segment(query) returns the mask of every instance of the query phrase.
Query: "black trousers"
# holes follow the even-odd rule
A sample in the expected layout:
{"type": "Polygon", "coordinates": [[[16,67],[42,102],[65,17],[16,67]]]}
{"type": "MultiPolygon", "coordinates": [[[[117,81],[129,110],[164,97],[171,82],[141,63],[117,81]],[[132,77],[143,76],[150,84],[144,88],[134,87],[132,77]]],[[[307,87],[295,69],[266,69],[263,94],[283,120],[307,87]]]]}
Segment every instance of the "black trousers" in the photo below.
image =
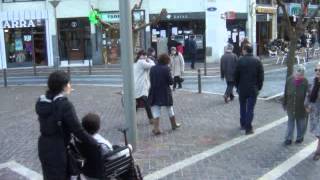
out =
{"type": "MultiPolygon", "coordinates": [[[[152,111],[151,110],[150,105],[149,105],[147,96],[142,96],[138,98],[137,97],[136,101],[142,101],[148,117],[149,119],[153,119],[152,111]]],[[[138,107],[139,106],[136,106],[136,110],[138,107]]]]}
{"type": "Polygon", "coordinates": [[[179,86],[177,87],[182,88],[181,77],[180,76],[175,76],[174,78],[173,87],[175,90],[177,83],[178,85],[179,86]]]}
{"type": "Polygon", "coordinates": [[[196,54],[195,53],[191,53],[190,55],[191,63],[191,68],[194,69],[195,68],[196,54]]]}
{"type": "Polygon", "coordinates": [[[234,82],[232,81],[227,81],[227,87],[224,95],[229,98],[229,96],[232,100],[234,97],[233,90],[234,86],[234,82]]]}

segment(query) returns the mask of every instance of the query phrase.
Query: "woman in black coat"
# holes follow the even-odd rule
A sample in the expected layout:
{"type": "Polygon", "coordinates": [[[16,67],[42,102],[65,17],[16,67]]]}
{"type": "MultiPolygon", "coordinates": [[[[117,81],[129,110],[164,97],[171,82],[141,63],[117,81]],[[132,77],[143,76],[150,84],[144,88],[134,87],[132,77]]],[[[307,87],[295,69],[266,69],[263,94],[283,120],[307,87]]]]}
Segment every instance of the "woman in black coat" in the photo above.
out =
{"type": "Polygon", "coordinates": [[[163,106],[165,106],[169,115],[170,120],[171,124],[173,130],[180,127],[180,124],[177,124],[175,119],[175,115],[173,109],[173,103],[172,92],[170,86],[171,85],[173,84],[173,80],[168,65],[170,62],[170,58],[167,54],[163,54],[159,56],[158,63],[157,65],[152,67],[150,71],[150,85],[149,95],[148,99],[150,104],[152,107],[151,108],[154,119],[153,126],[154,124],[154,129],[152,130],[153,134],[157,135],[161,134],[161,132],[159,128],[159,124],[161,108],[163,106]]]}
{"type": "Polygon", "coordinates": [[[93,145],[97,144],[95,140],[91,136],[86,133],[79,122],[73,104],[63,95],[71,93],[71,88],[69,76],[64,71],[58,71],[51,73],[47,81],[48,89],[46,94],[41,96],[36,103],[36,111],[40,125],[40,130],[41,134],[38,141],[38,153],[42,168],[44,180],[63,180],[70,179],[71,171],[68,166],[67,145],[70,141],[72,134],[80,140],[93,145]]]}

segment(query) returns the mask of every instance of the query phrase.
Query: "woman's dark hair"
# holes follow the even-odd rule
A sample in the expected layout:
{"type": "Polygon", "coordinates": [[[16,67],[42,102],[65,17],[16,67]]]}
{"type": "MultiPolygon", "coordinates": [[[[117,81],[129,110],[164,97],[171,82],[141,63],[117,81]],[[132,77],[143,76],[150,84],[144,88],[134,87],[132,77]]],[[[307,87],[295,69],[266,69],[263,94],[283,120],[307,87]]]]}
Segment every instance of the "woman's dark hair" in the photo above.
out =
{"type": "Polygon", "coordinates": [[[92,135],[98,132],[100,128],[100,119],[99,115],[98,115],[94,113],[89,113],[83,117],[82,120],[82,125],[85,130],[90,134],[92,135]]]}
{"type": "Polygon", "coordinates": [[[161,54],[158,58],[158,63],[161,64],[166,65],[170,63],[170,57],[168,55],[164,53],[165,54],[161,54]]]}
{"type": "Polygon", "coordinates": [[[135,62],[137,62],[139,60],[140,56],[144,55],[145,56],[146,56],[146,52],[143,50],[139,50],[141,51],[138,51],[137,55],[134,61],[135,62]]]}
{"type": "Polygon", "coordinates": [[[55,71],[49,75],[47,83],[48,89],[46,93],[47,98],[52,99],[57,95],[61,93],[66,85],[70,82],[70,78],[68,74],[66,72],[62,71],[55,71]]]}
{"type": "Polygon", "coordinates": [[[316,101],[318,97],[318,93],[320,85],[318,78],[316,77],[314,80],[314,84],[310,95],[309,97],[309,101],[313,103],[316,102],[316,101]]]}
{"type": "Polygon", "coordinates": [[[151,54],[156,51],[155,50],[155,49],[151,47],[149,49],[148,47],[147,54],[148,57],[153,55],[151,54]]]}
{"type": "Polygon", "coordinates": [[[252,44],[246,44],[244,47],[244,49],[247,53],[252,54],[253,53],[253,49],[251,45],[252,44]]]}

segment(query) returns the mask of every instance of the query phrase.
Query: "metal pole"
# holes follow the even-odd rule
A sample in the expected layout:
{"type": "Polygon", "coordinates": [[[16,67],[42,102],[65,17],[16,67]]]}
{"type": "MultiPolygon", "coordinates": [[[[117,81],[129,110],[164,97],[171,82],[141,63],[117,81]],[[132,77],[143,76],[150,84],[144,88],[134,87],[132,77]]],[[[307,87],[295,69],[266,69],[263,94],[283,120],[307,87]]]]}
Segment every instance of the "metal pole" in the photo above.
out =
{"type": "Polygon", "coordinates": [[[137,130],[136,117],[135,119],[136,114],[135,107],[134,89],[133,68],[133,49],[132,28],[132,24],[130,4],[130,0],[119,0],[120,12],[120,34],[121,40],[120,38],[121,48],[121,66],[123,74],[123,79],[124,101],[124,106],[125,118],[127,125],[129,129],[128,134],[128,142],[132,145],[134,149],[136,149],[137,141],[137,130]]]}
{"type": "Polygon", "coordinates": [[[206,54],[205,52],[204,65],[204,76],[207,76],[207,63],[206,58],[206,54]]]}
{"type": "Polygon", "coordinates": [[[202,94],[200,93],[202,93],[202,88],[201,75],[201,71],[202,70],[198,69],[198,93],[202,94]]]}
{"type": "Polygon", "coordinates": [[[92,69],[91,60],[89,60],[89,66],[88,67],[89,71],[89,75],[92,75],[92,69]]]}
{"type": "Polygon", "coordinates": [[[36,69],[36,65],[35,62],[36,64],[35,59],[35,50],[34,46],[35,48],[34,41],[34,32],[33,29],[31,33],[32,37],[32,61],[33,73],[35,77],[37,74],[36,69]]]}
{"type": "Polygon", "coordinates": [[[3,73],[4,83],[4,87],[7,87],[7,69],[5,68],[3,68],[3,73]]]}

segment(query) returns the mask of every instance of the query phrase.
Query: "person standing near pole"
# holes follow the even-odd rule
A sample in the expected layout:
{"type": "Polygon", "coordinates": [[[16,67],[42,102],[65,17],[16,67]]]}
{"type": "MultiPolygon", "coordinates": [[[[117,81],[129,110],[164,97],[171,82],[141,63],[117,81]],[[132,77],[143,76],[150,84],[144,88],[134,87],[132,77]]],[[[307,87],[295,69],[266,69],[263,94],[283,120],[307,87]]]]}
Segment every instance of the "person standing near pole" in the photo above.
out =
{"type": "Polygon", "coordinates": [[[195,40],[195,36],[190,36],[189,47],[191,48],[189,49],[190,51],[191,67],[191,69],[195,69],[195,63],[197,56],[196,58],[197,50],[197,45],[195,40]]]}
{"type": "Polygon", "coordinates": [[[293,137],[294,129],[296,123],[297,133],[296,144],[299,144],[303,142],[304,136],[306,131],[307,123],[307,114],[305,110],[304,104],[305,100],[308,90],[308,80],[304,77],[305,67],[300,64],[296,69],[294,75],[288,78],[285,86],[283,106],[284,110],[287,111],[288,117],[287,130],[284,145],[291,145],[293,137]]]}
{"type": "Polygon", "coordinates": [[[252,125],[252,121],[254,116],[254,109],[259,91],[262,89],[264,78],[264,72],[263,67],[261,61],[257,57],[253,56],[253,50],[252,45],[248,44],[244,47],[243,52],[244,56],[240,58],[236,66],[235,74],[234,79],[235,77],[235,84],[237,91],[239,95],[240,107],[240,121],[241,129],[244,129],[246,131],[246,135],[252,134],[254,133],[252,125]]]}
{"type": "Polygon", "coordinates": [[[225,53],[221,58],[220,66],[221,78],[222,80],[226,79],[227,87],[227,88],[224,95],[224,99],[225,103],[229,103],[228,102],[229,97],[231,101],[234,99],[233,91],[234,85],[234,74],[236,66],[237,60],[238,62],[238,57],[233,52],[233,46],[230,44],[228,44],[226,48],[225,53]]]}
{"type": "Polygon", "coordinates": [[[148,93],[150,87],[149,72],[152,66],[156,65],[153,61],[148,59],[147,56],[146,51],[142,50],[138,52],[136,59],[135,58],[133,69],[134,67],[134,71],[135,91],[135,96],[137,103],[138,106],[139,102],[142,102],[145,108],[150,124],[152,124],[153,118],[151,110],[149,105],[147,101],[148,93]]]}
{"type": "Polygon", "coordinates": [[[158,59],[158,64],[151,68],[150,73],[150,82],[151,86],[150,87],[148,100],[151,106],[151,108],[154,119],[153,123],[154,127],[152,131],[153,135],[158,135],[162,133],[159,128],[159,124],[161,112],[161,107],[165,106],[171,123],[172,131],[180,127],[180,124],[176,123],[175,115],[173,108],[173,101],[172,94],[170,86],[174,83],[168,65],[170,62],[170,57],[166,54],[161,54],[158,59]]]}

